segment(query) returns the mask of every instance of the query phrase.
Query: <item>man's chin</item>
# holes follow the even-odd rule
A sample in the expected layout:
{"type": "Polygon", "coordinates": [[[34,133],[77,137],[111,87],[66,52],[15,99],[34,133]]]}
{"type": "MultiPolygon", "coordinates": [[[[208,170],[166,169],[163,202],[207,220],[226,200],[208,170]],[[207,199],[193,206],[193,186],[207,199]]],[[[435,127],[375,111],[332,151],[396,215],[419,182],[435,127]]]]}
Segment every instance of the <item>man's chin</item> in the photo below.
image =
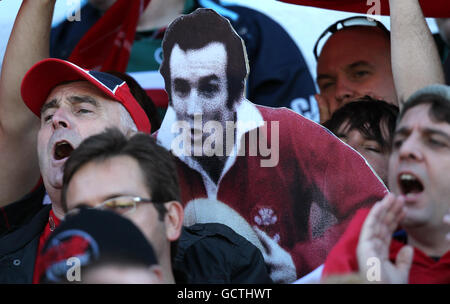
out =
{"type": "Polygon", "coordinates": [[[52,176],[50,178],[46,179],[44,177],[44,184],[48,192],[50,189],[61,190],[63,185],[63,171],[61,167],[61,170],[56,171],[58,172],[53,172],[52,176]]]}
{"type": "Polygon", "coordinates": [[[412,229],[421,227],[428,224],[428,218],[424,211],[416,210],[408,210],[408,208],[404,211],[406,211],[405,217],[403,219],[400,224],[402,228],[407,229],[412,229]]]}
{"type": "Polygon", "coordinates": [[[46,183],[44,182],[45,187],[48,193],[49,192],[52,190],[55,190],[60,191],[62,188],[62,181],[61,183],[59,182],[52,182],[46,183]]]}

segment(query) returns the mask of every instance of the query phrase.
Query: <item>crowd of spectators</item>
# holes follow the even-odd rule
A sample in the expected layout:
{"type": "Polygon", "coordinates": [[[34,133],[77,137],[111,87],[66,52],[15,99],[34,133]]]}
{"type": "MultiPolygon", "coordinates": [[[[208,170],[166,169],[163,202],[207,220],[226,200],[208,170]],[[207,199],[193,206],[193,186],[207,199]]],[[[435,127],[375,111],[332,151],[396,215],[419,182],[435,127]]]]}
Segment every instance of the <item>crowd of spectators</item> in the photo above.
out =
{"type": "Polygon", "coordinates": [[[313,51],[317,61],[317,77],[314,83],[301,52],[285,30],[270,17],[248,7],[209,0],[185,0],[99,1],[89,1],[81,10],[81,21],[65,21],[51,29],[55,0],[24,0],[18,12],[3,60],[0,85],[0,283],[190,283],[276,284],[285,283],[450,283],[450,189],[447,177],[450,167],[450,107],[449,66],[450,19],[438,19],[439,35],[431,35],[418,0],[390,0],[390,31],[379,21],[362,16],[348,17],[329,26],[318,38],[313,51]],[[314,95],[320,110],[320,121],[312,121],[313,104],[296,113],[292,101],[301,98],[309,102],[314,95]],[[141,72],[139,81],[130,75],[141,72]]]}

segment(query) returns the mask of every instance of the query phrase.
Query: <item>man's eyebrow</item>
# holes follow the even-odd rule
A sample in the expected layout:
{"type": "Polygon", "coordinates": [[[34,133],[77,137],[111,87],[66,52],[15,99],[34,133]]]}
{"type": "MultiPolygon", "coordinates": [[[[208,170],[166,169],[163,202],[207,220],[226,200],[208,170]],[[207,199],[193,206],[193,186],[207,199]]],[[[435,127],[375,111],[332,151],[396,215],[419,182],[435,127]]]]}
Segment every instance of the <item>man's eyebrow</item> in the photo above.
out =
{"type": "MultiPolygon", "coordinates": [[[[450,141],[450,135],[445,132],[442,131],[434,128],[423,128],[421,131],[422,134],[429,135],[438,135],[443,137],[450,141]]],[[[394,136],[400,135],[405,136],[409,134],[411,132],[409,128],[405,127],[403,127],[395,131],[394,136]]]]}
{"type": "Polygon", "coordinates": [[[55,108],[58,107],[58,101],[55,99],[54,99],[49,102],[45,104],[41,107],[41,112],[40,110],[41,115],[47,111],[47,110],[51,108],[55,108]]]}
{"type": "Polygon", "coordinates": [[[175,84],[175,89],[178,90],[185,90],[192,85],[191,84],[189,81],[189,80],[182,78],[175,78],[173,81],[174,86],[175,84]]]}
{"type": "Polygon", "coordinates": [[[109,195],[108,195],[103,198],[103,202],[104,201],[117,198],[119,197],[128,196],[134,197],[138,196],[134,194],[122,193],[113,193],[109,195]]]}
{"type": "MultiPolygon", "coordinates": [[[[106,200],[114,199],[118,197],[129,196],[135,197],[136,195],[125,194],[121,193],[114,193],[112,194],[111,194],[101,198],[101,202],[108,201],[106,200]]],[[[78,207],[79,205],[90,206],[90,202],[91,203],[93,202],[89,200],[83,200],[79,202],[78,202],[76,206],[78,207]]],[[[101,204],[100,202],[99,204],[95,204],[97,205],[101,204]]]]}
{"type": "Polygon", "coordinates": [[[200,81],[203,82],[215,81],[219,80],[219,77],[217,75],[213,74],[211,75],[205,76],[200,78],[200,81]]]}
{"type": "Polygon", "coordinates": [[[99,104],[97,100],[90,96],[86,95],[78,96],[79,95],[69,96],[68,100],[73,104],[87,103],[92,105],[96,107],[99,107],[99,104]]]}
{"type": "Polygon", "coordinates": [[[450,135],[445,132],[442,131],[437,129],[431,128],[425,128],[423,131],[424,134],[429,135],[436,135],[444,137],[446,140],[450,141],[450,135]]]}
{"type": "Polygon", "coordinates": [[[393,137],[398,136],[398,135],[405,136],[407,135],[411,132],[410,129],[411,128],[403,127],[401,128],[400,128],[394,132],[393,137]]]}
{"type": "Polygon", "coordinates": [[[361,60],[363,61],[358,61],[353,63],[348,66],[348,69],[353,69],[361,67],[368,67],[373,68],[373,65],[366,61],[365,61],[361,60]]]}
{"type": "MultiPolygon", "coordinates": [[[[99,107],[99,102],[90,96],[85,95],[81,96],[73,95],[75,96],[71,96],[68,98],[71,103],[74,104],[86,103],[91,104],[96,107],[99,107]]],[[[59,103],[57,100],[58,99],[54,99],[49,102],[45,104],[41,107],[41,114],[45,113],[48,109],[53,108],[57,108],[59,103]]]]}
{"type": "Polygon", "coordinates": [[[331,80],[335,78],[327,74],[319,74],[317,78],[317,82],[321,81],[322,80],[331,80]]]}

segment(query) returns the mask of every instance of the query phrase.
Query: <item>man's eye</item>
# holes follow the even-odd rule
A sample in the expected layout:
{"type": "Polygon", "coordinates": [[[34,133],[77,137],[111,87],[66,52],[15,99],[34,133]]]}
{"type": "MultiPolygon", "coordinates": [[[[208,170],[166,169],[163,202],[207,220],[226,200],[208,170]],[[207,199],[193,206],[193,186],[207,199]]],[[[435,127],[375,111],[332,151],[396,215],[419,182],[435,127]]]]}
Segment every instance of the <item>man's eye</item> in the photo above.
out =
{"type": "Polygon", "coordinates": [[[43,116],[41,117],[43,117],[43,121],[46,122],[48,122],[52,119],[53,115],[54,114],[48,114],[43,116]]]}
{"type": "Polygon", "coordinates": [[[208,84],[201,84],[199,88],[199,94],[205,97],[209,97],[210,98],[214,96],[218,91],[219,93],[219,85],[210,83],[206,83],[208,84]]]}
{"type": "Polygon", "coordinates": [[[174,90],[177,95],[181,97],[185,97],[189,95],[191,89],[189,84],[188,82],[184,80],[176,79],[174,82],[174,90]]]}
{"type": "Polygon", "coordinates": [[[381,144],[380,144],[374,140],[367,140],[367,141],[363,143],[362,147],[366,150],[371,152],[380,153],[382,152],[381,144]]]}
{"type": "Polygon", "coordinates": [[[108,210],[122,214],[134,208],[134,206],[133,202],[127,201],[129,200],[125,201],[120,199],[114,200],[116,199],[108,201],[106,204],[103,205],[103,209],[108,210]]]}
{"type": "Polygon", "coordinates": [[[377,153],[380,153],[381,151],[379,148],[375,147],[367,146],[369,147],[365,147],[366,150],[377,153]]]}
{"type": "Polygon", "coordinates": [[[334,82],[321,82],[319,86],[321,91],[325,91],[331,88],[334,84],[334,82]]]}
{"type": "Polygon", "coordinates": [[[77,110],[77,113],[80,114],[85,114],[92,113],[92,111],[87,109],[82,108],[82,109],[77,110]]]}
{"type": "Polygon", "coordinates": [[[354,77],[356,78],[360,78],[365,77],[365,76],[370,74],[370,72],[369,71],[361,70],[362,71],[357,71],[354,73],[354,77]]]}
{"type": "Polygon", "coordinates": [[[393,149],[397,149],[396,150],[400,148],[403,143],[403,140],[401,139],[394,139],[392,145],[393,149]]]}
{"type": "Polygon", "coordinates": [[[428,142],[431,146],[438,147],[445,147],[446,145],[447,144],[442,141],[437,139],[431,138],[430,139],[429,137],[428,142]]]}
{"type": "Polygon", "coordinates": [[[132,208],[134,206],[132,205],[115,205],[113,206],[107,206],[109,209],[124,210],[124,209],[127,210],[132,208]]]}

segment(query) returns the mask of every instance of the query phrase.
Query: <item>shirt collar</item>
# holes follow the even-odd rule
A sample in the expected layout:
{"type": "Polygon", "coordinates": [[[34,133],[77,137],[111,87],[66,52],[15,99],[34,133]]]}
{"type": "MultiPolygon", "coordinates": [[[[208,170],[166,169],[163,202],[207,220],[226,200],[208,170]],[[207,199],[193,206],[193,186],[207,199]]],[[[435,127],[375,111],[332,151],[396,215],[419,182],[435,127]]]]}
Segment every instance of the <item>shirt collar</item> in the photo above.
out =
{"type": "MultiPolygon", "coordinates": [[[[235,144],[230,154],[227,159],[223,170],[220,177],[219,182],[224,175],[234,164],[241,147],[241,138],[247,133],[264,125],[263,117],[257,107],[252,103],[243,97],[240,102],[235,104],[236,119],[236,133],[235,144]]],[[[157,140],[159,144],[168,150],[172,150],[172,144],[179,131],[177,127],[172,133],[172,128],[177,121],[176,114],[172,106],[169,106],[167,110],[163,121],[157,135],[157,140]]],[[[188,166],[201,174],[207,189],[208,195],[212,195],[217,192],[217,186],[212,181],[197,161],[192,157],[182,155],[177,157],[188,166]]]]}
{"type": "MultiPolygon", "coordinates": [[[[240,102],[234,107],[237,115],[236,130],[236,139],[240,139],[244,134],[263,125],[264,122],[261,114],[255,105],[243,97],[240,102]]],[[[171,150],[172,143],[176,136],[176,132],[172,132],[172,128],[177,120],[175,111],[172,106],[168,106],[165,116],[157,135],[157,140],[159,144],[168,150],[171,150]]],[[[240,147],[240,140],[237,140],[237,146],[240,147]]]]}

